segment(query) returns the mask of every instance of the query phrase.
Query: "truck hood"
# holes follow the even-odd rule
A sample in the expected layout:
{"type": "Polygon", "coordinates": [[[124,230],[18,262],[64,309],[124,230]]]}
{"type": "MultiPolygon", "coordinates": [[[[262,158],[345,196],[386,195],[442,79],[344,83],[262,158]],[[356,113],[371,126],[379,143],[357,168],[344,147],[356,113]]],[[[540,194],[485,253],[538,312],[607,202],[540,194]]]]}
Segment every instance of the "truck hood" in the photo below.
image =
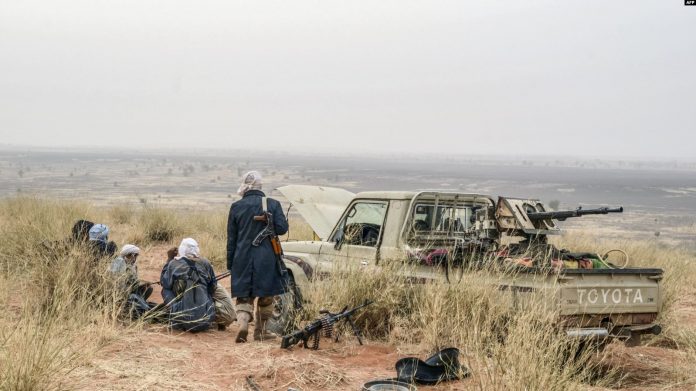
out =
{"type": "Polygon", "coordinates": [[[330,187],[301,185],[288,185],[277,189],[295,207],[321,240],[326,240],[330,234],[333,228],[352,199],[354,198],[355,194],[343,189],[330,187]]]}

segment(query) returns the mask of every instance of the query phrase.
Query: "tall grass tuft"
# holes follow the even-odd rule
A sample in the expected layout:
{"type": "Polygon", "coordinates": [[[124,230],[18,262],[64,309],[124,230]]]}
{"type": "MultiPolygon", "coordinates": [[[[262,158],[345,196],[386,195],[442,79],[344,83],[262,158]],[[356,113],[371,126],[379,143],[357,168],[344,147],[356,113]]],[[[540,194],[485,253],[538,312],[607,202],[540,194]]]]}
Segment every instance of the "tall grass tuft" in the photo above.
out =
{"type": "Polygon", "coordinates": [[[142,238],[135,238],[144,244],[155,242],[172,242],[177,238],[184,234],[184,226],[179,215],[176,211],[157,208],[147,207],[139,216],[138,227],[142,233],[142,238]]]}

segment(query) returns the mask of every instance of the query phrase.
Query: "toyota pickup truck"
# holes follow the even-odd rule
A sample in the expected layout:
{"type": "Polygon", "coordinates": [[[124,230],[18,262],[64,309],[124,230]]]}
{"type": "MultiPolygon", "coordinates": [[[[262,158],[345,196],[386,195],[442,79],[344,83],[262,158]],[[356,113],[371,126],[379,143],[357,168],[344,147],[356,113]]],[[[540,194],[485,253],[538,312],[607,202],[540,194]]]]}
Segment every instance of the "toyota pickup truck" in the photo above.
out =
{"type": "MultiPolygon", "coordinates": [[[[569,337],[607,340],[620,339],[632,345],[639,343],[641,334],[659,334],[662,328],[655,322],[661,307],[659,283],[664,271],[654,268],[615,267],[598,256],[566,253],[548,244],[547,237],[561,232],[555,221],[574,216],[551,214],[539,200],[493,197],[487,195],[437,191],[372,191],[355,194],[339,188],[298,185],[290,185],[278,189],[314,230],[314,240],[283,242],[284,259],[289,275],[290,293],[296,302],[302,290],[318,278],[330,273],[335,263],[351,264],[357,267],[378,267],[388,261],[398,260],[409,263],[412,277],[419,280],[452,278],[452,273],[443,273],[443,263],[456,259],[472,259],[466,254],[477,253],[500,262],[518,262],[516,272],[498,279],[499,289],[521,296],[534,291],[552,289],[561,315],[558,324],[569,337]],[[595,262],[601,262],[597,268],[566,267],[568,262],[559,259],[572,259],[590,257],[595,262]],[[558,259],[532,263],[535,252],[558,259]]],[[[279,320],[288,306],[286,302],[279,314],[279,320]]],[[[594,213],[607,213],[605,208],[594,213]]]]}

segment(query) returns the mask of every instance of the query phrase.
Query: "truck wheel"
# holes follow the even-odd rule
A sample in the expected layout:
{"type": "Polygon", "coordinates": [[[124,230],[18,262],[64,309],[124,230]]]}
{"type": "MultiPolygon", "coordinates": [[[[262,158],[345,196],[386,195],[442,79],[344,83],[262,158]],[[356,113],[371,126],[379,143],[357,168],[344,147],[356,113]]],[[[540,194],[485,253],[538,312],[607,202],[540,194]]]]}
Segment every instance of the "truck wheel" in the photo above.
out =
{"type": "Polygon", "coordinates": [[[280,336],[294,330],[296,314],[300,309],[302,305],[302,301],[299,289],[296,285],[293,276],[289,275],[285,294],[276,296],[274,300],[274,311],[273,318],[269,319],[266,329],[280,336]]]}

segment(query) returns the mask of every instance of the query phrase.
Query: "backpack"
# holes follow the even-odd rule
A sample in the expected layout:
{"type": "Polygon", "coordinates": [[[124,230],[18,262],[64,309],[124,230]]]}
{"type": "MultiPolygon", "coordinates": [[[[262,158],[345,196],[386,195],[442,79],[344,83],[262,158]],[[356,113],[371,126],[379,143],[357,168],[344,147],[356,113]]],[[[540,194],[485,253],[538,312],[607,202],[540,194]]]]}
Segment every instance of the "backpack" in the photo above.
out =
{"type": "Polygon", "coordinates": [[[176,299],[172,301],[170,312],[170,324],[172,328],[187,331],[202,331],[206,330],[210,327],[215,314],[215,310],[214,303],[208,291],[207,283],[194,262],[188,259],[182,257],[181,260],[186,262],[188,269],[185,274],[178,276],[174,282],[174,291],[177,295],[176,299]]]}

